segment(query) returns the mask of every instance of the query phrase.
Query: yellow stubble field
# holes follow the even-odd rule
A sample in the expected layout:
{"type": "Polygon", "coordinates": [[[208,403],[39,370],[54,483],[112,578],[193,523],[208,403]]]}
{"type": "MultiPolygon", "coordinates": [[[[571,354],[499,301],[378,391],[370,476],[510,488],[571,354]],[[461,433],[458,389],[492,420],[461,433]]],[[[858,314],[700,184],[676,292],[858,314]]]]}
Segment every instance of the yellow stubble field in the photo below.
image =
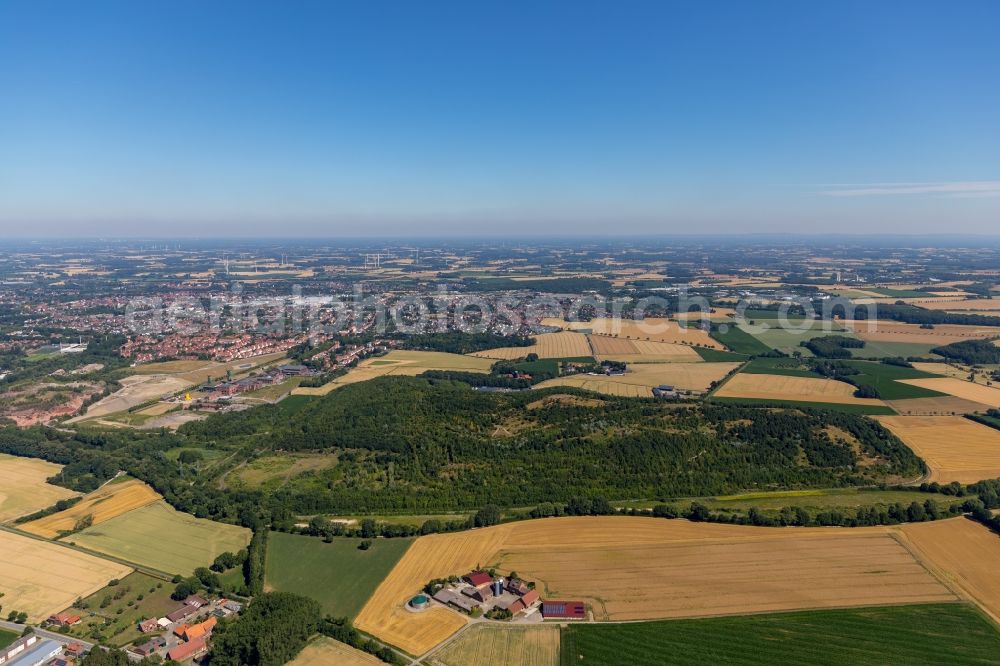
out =
{"type": "Polygon", "coordinates": [[[63,466],[36,459],[18,457],[0,453],[0,523],[49,507],[60,500],[69,498],[80,494],[70,490],[47,483],[46,479],[58,475],[63,466]]]}
{"type": "Polygon", "coordinates": [[[588,331],[593,334],[641,340],[700,346],[720,349],[724,349],[723,345],[710,337],[706,331],[700,328],[689,328],[671,319],[655,318],[636,320],[613,318],[597,318],[587,322],[571,322],[556,318],[545,318],[540,321],[544,325],[558,326],[567,330],[588,331]]]}
{"type": "Polygon", "coordinates": [[[662,384],[670,385],[680,389],[701,392],[707,391],[712,382],[720,380],[737,367],[739,363],[689,363],[678,362],[674,363],[631,364],[624,375],[614,376],[581,374],[559,377],[539,383],[535,388],[545,388],[557,386],[571,386],[609,395],[632,397],[652,397],[652,388],[662,384]]]}
{"type": "Polygon", "coordinates": [[[293,661],[289,662],[289,666],[315,666],[319,665],[342,666],[383,666],[384,662],[372,655],[330,638],[321,636],[312,640],[299,654],[293,661]]]}
{"type": "Polygon", "coordinates": [[[469,628],[451,643],[431,657],[427,662],[431,666],[560,666],[560,628],[554,625],[527,626],[478,624],[469,628]]]}
{"type": "Polygon", "coordinates": [[[920,328],[920,325],[881,320],[877,321],[857,320],[841,321],[846,328],[853,331],[860,339],[868,341],[903,342],[944,345],[964,340],[979,339],[1000,336],[1000,327],[941,324],[929,329],[920,328]]]}
{"type": "Polygon", "coordinates": [[[0,530],[0,552],[2,556],[0,567],[0,590],[5,611],[14,610],[27,612],[30,622],[37,622],[72,605],[75,599],[88,596],[105,586],[110,579],[122,579],[132,571],[130,567],[96,557],[48,542],[0,530]]]}
{"type": "Polygon", "coordinates": [[[383,356],[370,358],[361,362],[347,373],[320,387],[296,387],[290,392],[294,395],[325,395],[334,390],[343,386],[389,375],[416,376],[428,370],[452,370],[466,372],[488,373],[492,365],[492,360],[464,355],[441,352],[394,350],[383,356]]]}
{"type": "Polygon", "coordinates": [[[743,373],[732,376],[714,395],[721,398],[769,399],[779,401],[797,401],[820,402],[840,404],[885,405],[881,400],[854,397],[855,388],[849,384],[832,379],[762,374],[743,373]]]}
{"type": "Polygon", "coordinates": [[[647,518],[613,517],[572,517],[527,521],[451,535],[420,537],[375,592],[357,619],[356,626],[415,655],[424,653],[465,625],[465,617],[440,607],[417,615],[404,610],[403,603],[431,578],[461,574],[478,565],[495,566],[502,572],[517,571],[522,577],[536,582],[544,597],[579,599],[590,604],[597,619],[624,620],[703,616],[814,608],[955,600],[955,594],[935,578],[897,541],[891,528],[763,528],[647,518]]]}
{"type": "Polygon", "coordinates": [[[586,336],[580,333],[565,331],[539,334],[532,336],[537,340],[534,345],[523,347],[506,347],[476,352],[470,356],[502,360],[508,360],[522,358],[532,353],[537,354],[539,358],[561,358],[584,357],[592,356],[592,352],[586,336]]]}
{"type": "Polygon", "coordinates": [[[949,377],[934,378],[899,380],[900,382],[936,391],[995,408],[1000,408],[1000,389],[949,377]]]}
{"type": "Polygon", "coordinates": [[[156,491],[141,481],[133,479],[127,481],[107,484],[86,496],[71,508],[21,525],[19,529],[48,538],[56,538],[60,531],[72,530],[79,521],[87,516],[91,516],[94,526],[135,509],[158,501],[162,498],[156,491]]]}
{"type": "Polygon", "coordinates": [[[587,337],[598,361],[615,360],[630,363],[649,363],[680,362],[697,363],[703,360],[691,346],[670,343],[638,340],[600,335],[591,335],[587,337]]]}
{"type": "Polygon", "coordinates": [[[965,484],[1000,477],[1000,431],[959,416],[884,416],[875,418],[890,430],[926,462],[931,471],[928,481],[947,483],[954,481],[965,484]]]}

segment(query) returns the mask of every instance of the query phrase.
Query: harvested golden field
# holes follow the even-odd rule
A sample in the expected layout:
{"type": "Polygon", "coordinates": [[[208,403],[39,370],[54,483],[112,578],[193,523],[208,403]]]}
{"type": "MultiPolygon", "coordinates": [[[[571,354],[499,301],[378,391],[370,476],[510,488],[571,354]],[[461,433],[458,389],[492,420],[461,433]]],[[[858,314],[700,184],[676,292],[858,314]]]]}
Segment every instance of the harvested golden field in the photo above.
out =
{"type": "Polygon", "coordinates": [[[889,429],[926,462],[931,471],[928,481],[947,483],[954,481],[965,484],[1000,477],[1000,431],[959,416],[883,416],[876,419],[889,429]]]}
{"type": "Polygon", "coordinates": [[[963,340],[987,338],[1000,335],[1000,327],[986,327],[944,324],[936,325],[931,329],[923,329],[917,324],[910,324],[887,321],[847,320],[841,322],[848,329],[853,331],[860,339],[868,341],[906,342],[943,345],[963,340]]]}
{"type": "Polygon", "coordinates": [[[971,368],[967,366],[963,366],[953,365],[949,363],[917,362],[911,364],[915,369],[932,374],[955,378],[967,381],[970,375],[974,372],[975,382],[981,384],[985,385],[987,381],[990,381],[989,372],[983,370],[975,371],[971,368]]]}
{"type": "Polygon", "coordinates": [[[926,571],[886,528],[764,528],[635,517],[606,516],[557,518],[519,522],[459,534],[435,535],[418,539],[381,585],[358,618],[358,627],[411,652],[427,651],[434,640],[443,640],[463,624],[463,617],[440,608],[440,615],[407,613],[401,605],[430,578],[463,573],[478,564],[497,567],[502,573],[514,570],[527,579],[536,581],[544,596],[585,600],[599,619],[623,620],[685,617],[831,607],[955,600],[955,595],[926,571]],[[424,640],[402,646],[400,641],[419,633],[424,640]],[[455,619],[445,625],[449,612],[455,619]]]}
{"type": "Polygon", "coordinates": [[[361,362],[347,373],[320,387],[296,387],[290,392],[294,395],[326,395],[331,391],[343,386],[388,375],[416,376],[428,370],[453,370],[465,372],[475,372],[488,373],[493,362],[489,360],[465,355],[437,352],[400,350],[394,350],[383,356],[370,358],[361,362]]]}
{"type": "Polygon", "coordinates": [[[539,358],[567,358],[592,356],[592,352],[586,336],[575,332],[564,331],[555,333],[545,333],[532,336],[536,339],[536,344],[524,347],[506,347],[476,352],[470,356],[495,359],[508,360],[522,358],[532,353],[537,354],[539,358]]]}
{"type": "Polygon", "coordinates": [[[433,666],[560,666],[560,627],[553,625],[523,626],[478,624],[470,627],[451,643],[435,654],[426,662],[433,666]]]}
{"type": "Polygon", "coordinates": [[[47,538],[57,538],[60,532],[73,530],[79,521],[90,515],[94,526],[135,509],[160,500],[161,496],[153,489],[141,481],[135,479],[131,479],[123,482],[110,483],[87,495],[79,502],[71,508],[22,525],[20,529],[47,538]]]}
{"type": "Polygon", "coordinates": [[[413,655],[422,655],[446,639],[466,624],[465,616],[441,607],[433,607],[421,613],[411,613],[404,609],[404,604],[431,579],[452,574],[463,574],[478,566],[487,564],[501,546],[511,526],[504,525],[493,528],[449,534],[423,536],[416,540],[367,602],[355,620],[355,626],[413,655]]]}
{"type": "Polygon", "coordinates": [[[29,615],[29,622],[37,622],[72,605],[78,597],[86,597],[104,587],[110,579],[126,577],[133,570],[127,566],[105,560],[52,543],[0,530],[0,551],[2,558],[0,569],[0,587],[4,609],[23,611],[29,615]]]}
{"type": "Polygon", "coordinates": [[[321,666],[325,665],[336,666],[383,666],[384,662],[372,655],[330,638],[321,636],[312,640],[299,654],[295,659],[289,662],[289,666],[321,666]]]}
{"type": "Polygon", "coordinates": [[[679,389],[701,392],[707,391],[713,381],[719,381],[740,365],[737,363],[678,363],[631,364],[624,375],[614,376],[581,374],[559,377],[539,383],[535,388],[546,388],[556,386],[570,386],[594,391],[602,394],[632,397],[652,397],[652,388],[662,384],[671,385],[679,389]]]}
{"type": "Polygon", "coordinates": [[[616,360],[630,363],[671,362],[701,362],[702,358],[691,346],[678,344],[621,338],[599,335],[590,335],[588,337],[595,356],[599,361],[610,360],[616,360]]]}
{"type": "Polygon", "coordinates": [[[989,409],[987,405],[948,395],[934,397],[897,400],[887,400],[886,403],[894,410],[901,415],[910,416],[938,416],[957,415],[978,412],[984,412],[989,409]]]}
{"type": "Polygon", "coordinates": [[[1000,538],[982,525],[962,517],[952,519],[923,523],[908,524],[899,528],[907,544],[921,562],[958,592],[974,601],[997,622],[1000,623],[1000,578],[995,567],[1000,560],[1000,538]]]}
{"type": "Polygon", "coordinates": [[[0,453],[0,523],[49,507],[60,500],[75,496],[80,493],[47,483],[46,479],[58,475],[63,466],[36,459],[19,457],[0,453]]]}
{"type": "Polygon", "coordinates": [[[1000,407],[1000,389],[989,387],[950,377],[935,378],[898,380],[902,383],[913,385],[951,395],[967,400],[980,403],[995,408],[1000,407]]]}
{"type": "Polygon", "coordinates": [[[1000,298],[994,298],[992,299],[977,299],[922,302],[914,303],[920,307],[929,310],[944,310],[954,312],[991,312],[1000,311],[1000,298]]]}
{"type": "Polygon", "coordinates": [[[715,397],[762,399],[781,401],[800,401],[868,405],[885,405],[881,400],[875,399],[856,398],[853,394],[855,389],[852,385],[832,379],[748,373],[742,373],[734,376],[715,392],[715,397]]]}
{"type": "Polygon", "coordinates": [[[599,318],[586,322],[570,322],[556,318],[544,318],[540,321],[544,325],[558,326],[568,330],[589,332],[594,334],[635,339],[724,349],[723,345],[710,337],[707,332],[699,328],[688,328],[673,320],[660,318],[650,318],[639,320],[608,318],[599,318]]]}

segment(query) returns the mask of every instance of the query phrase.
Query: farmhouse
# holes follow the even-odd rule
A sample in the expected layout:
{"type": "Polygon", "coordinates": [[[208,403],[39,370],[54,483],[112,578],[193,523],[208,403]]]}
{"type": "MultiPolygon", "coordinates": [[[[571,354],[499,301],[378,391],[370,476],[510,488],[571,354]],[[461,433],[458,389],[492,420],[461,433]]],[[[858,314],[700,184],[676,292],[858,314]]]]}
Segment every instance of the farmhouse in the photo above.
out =
{"type": "Polygon", "coordinates": [[[542,601],[542,614],[545,619],[585,619],[586,615],[586,611],[584,603],[579,601],[542,601]]]}
{"type": "Polygon", "coordinates": [[[52,615],[50,615],[46,622],[51,625],[63,626],[67,627],[76,625],[81,622],[81,618],[79,615],[68,613],[59,613],[52,615]]]}
{"type": "Polygon", "coordinates": [[[189,603],[185,603],[182,607],[170,613],[165,617],[172,623],[180,622],[194,614],[199,610],[200,605],[197,605],[189,603]]]}
{"type": "Polygon", "coordinates": [[[216,617],[211,617],[200,623],[185,628],[185,631],[181,634],[186,641],[192,641],[198,639],[203,639],[210,635],[217,623],[216,617]]]}
{"type": "Polygon", "coordinates": [[[440,603],[451,606],[468,613],[474,609],[479,607],[479,604],[474,600],[457,593],[449,589],[443,589],[434,594],[434,599],[440,603]]]}
{"type": "Polygon", "coordinates": [[[474,571],[464,576],[463,580],[474,587],[479,588],[488,587],[492,584],[493,580],[489,573],[482,571],[474,571]]]}
{"type": "Polygon", "coordinates": [[[140,632],[145,633],[149,633],[155,631],[159,628],[159,624],[156,618],[145,620],[139,623],[138,628],[140,632]]]}
{"type": "Polygon", "coordinates": [[[677,393],[676,389],[673,385],[662,384],[653,388],[652,391],[654,397],[663,398],[676,397],[677,393]]]}
{"type": "Polygon", "coordinates": [[[166,640],[163,638],[158,636],[143,644],[132,648],[132,651],[143,657],[149,656],[155,653],[160,649],[166,646],[166,640]]]}
{"type": "Polygon", "coordinates": [[[466,588],[462,589],[461,593],[466,596],[480,602],[486,602],[493,598],[494,595],[492,589],[488,586],[481,588],[466,588]]]}
{"type": "Polygon", "coordinates": [[[527,583],[519,579],[512,579],[507,580],[507,590],[512,593],[522,596],[527,593],[530,589],[527,583]]]}
{"type": "Polygon", "coordinates": [[[197,639],[181,644],[168,651],[167,655],[169,659],[180,662],[192,657],[196,657],[207,650],[207,646],[205,638],[197,638],[197,639]]]}

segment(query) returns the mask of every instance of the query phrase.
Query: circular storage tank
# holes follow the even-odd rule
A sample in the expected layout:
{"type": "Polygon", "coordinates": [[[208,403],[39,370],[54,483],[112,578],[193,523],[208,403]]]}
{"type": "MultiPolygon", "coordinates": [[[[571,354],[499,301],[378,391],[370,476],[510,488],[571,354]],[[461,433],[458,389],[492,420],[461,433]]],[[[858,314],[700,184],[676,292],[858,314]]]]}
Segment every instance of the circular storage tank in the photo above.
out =
{"type": "Polygon", "coordinates": [[[423,594],[418,595],[413,597],[409,602],[410,607],[416,610],[421,610],[426,609],[429,603],[429,600],[427,596],[423,594]]]}

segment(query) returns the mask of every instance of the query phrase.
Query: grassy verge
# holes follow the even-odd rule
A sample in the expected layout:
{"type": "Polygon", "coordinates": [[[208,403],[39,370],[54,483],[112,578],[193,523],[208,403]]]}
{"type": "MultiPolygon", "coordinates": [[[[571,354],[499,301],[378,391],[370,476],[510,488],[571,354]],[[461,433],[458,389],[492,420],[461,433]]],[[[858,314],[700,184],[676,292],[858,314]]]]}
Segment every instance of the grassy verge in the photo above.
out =
{"type": "Polygon", "coordinates": [[[5,647],[13,642],[18,638],[18,634],[13,632],[5,631],[7,630],[0,629],[0,648],[5,647]]]}
{"type": "Polygon", "coordinates": [[[660,666],[668,664],[839,664],[994,663],[1000,650],[1000,632],[973,607],[963,604],[926,605],[801,612],[692,620],[679,620],[642,623],[570,625],[563,630],[561,662],[565,666],[581,664],[596,666],[627,664],[634,666],[660,666]]]}

